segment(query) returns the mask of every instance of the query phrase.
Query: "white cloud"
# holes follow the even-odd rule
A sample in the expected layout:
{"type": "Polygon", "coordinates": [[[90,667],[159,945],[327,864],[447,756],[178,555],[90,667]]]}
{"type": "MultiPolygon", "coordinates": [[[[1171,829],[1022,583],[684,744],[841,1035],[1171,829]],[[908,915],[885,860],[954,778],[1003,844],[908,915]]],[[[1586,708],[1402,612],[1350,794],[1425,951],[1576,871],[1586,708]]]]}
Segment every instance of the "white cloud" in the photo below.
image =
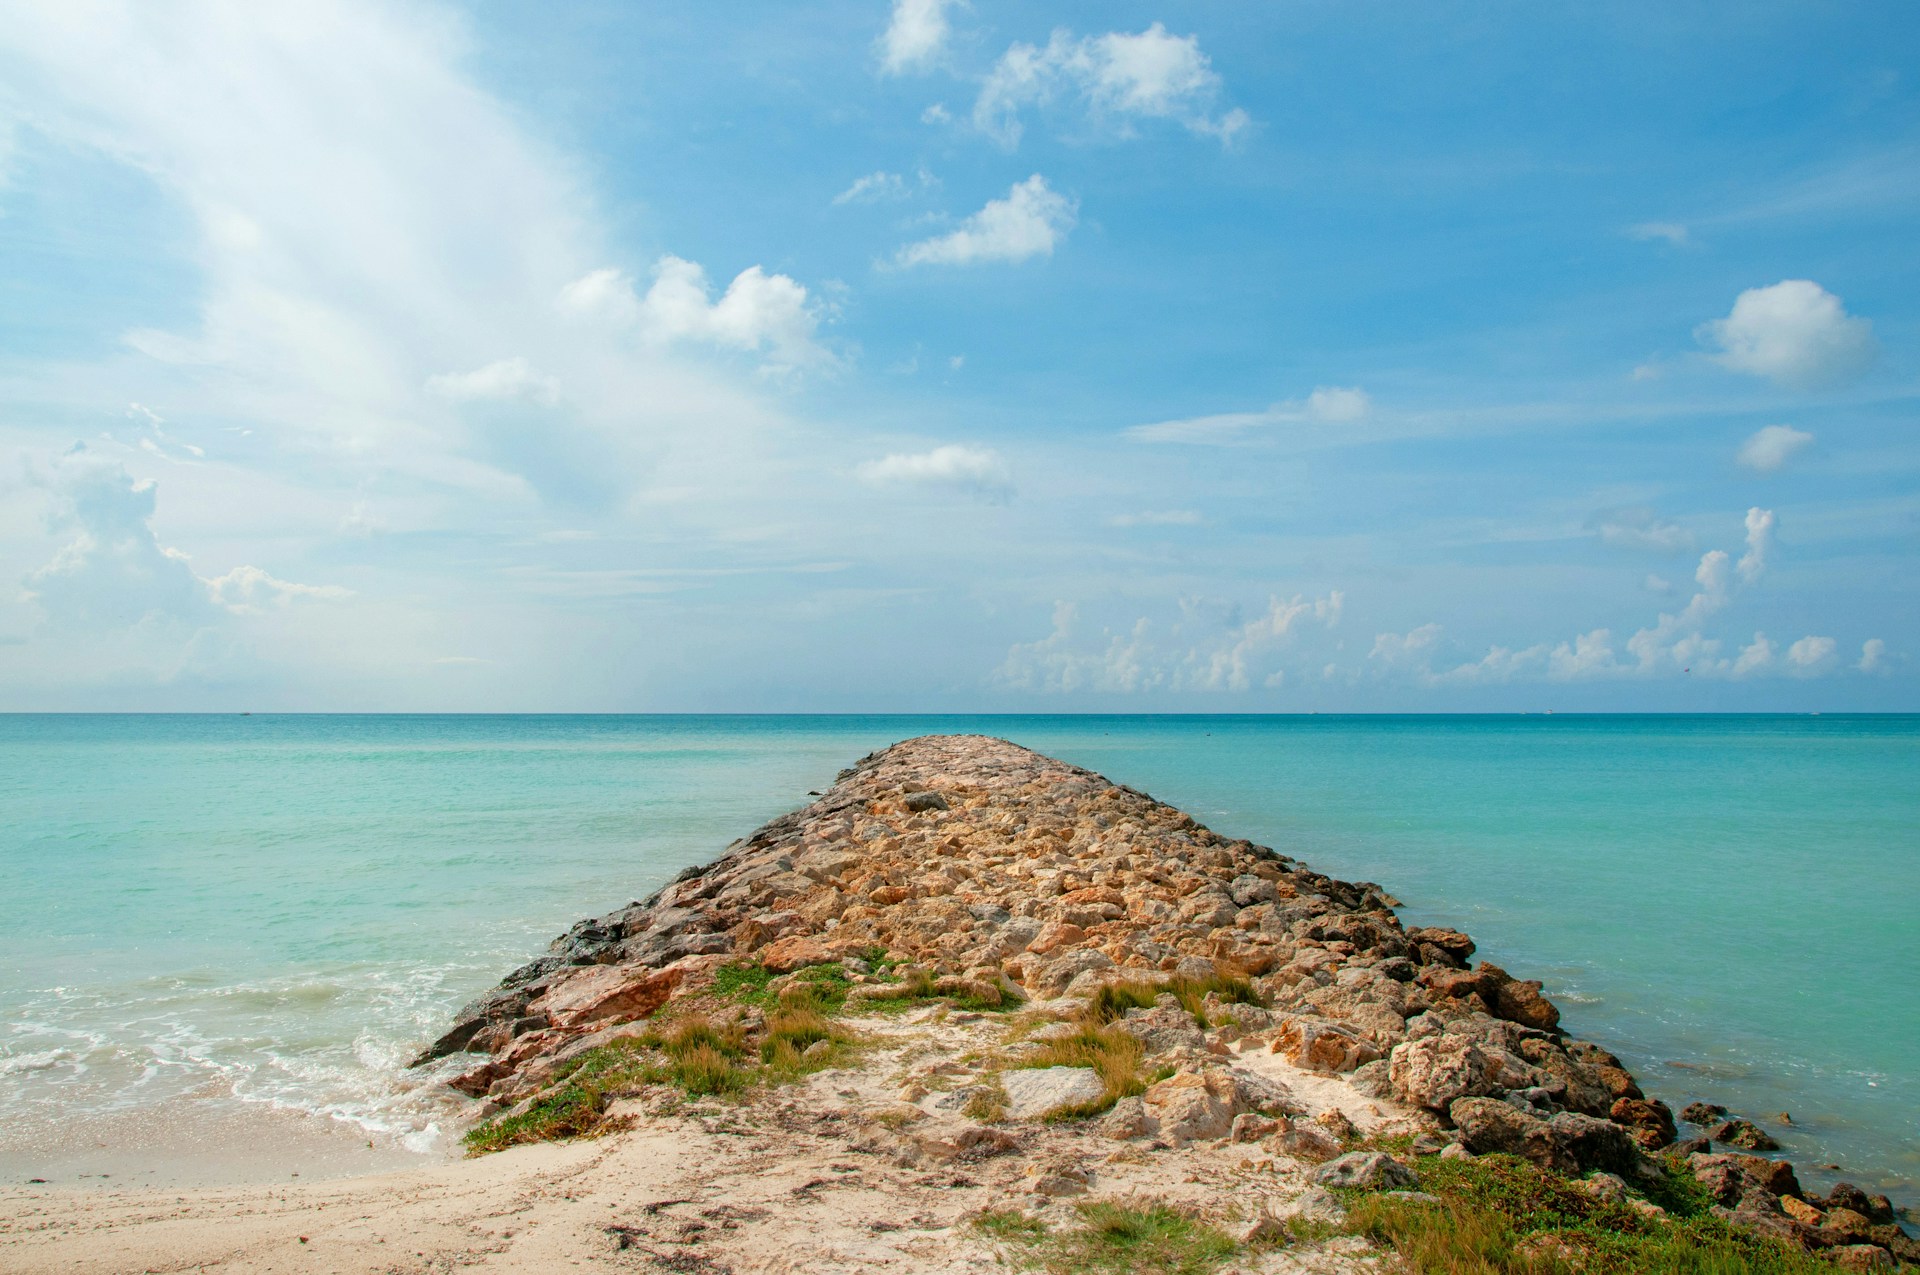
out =
{"type": "Polygon", "coordinates": [[[1746,551],[1737,564],[1737,571],[1742,582],[1750,583],[1758,577],[1765,568],[1767,554],[1770,548],[1776,520],[1773,511],[1754,507],[1749,509],[1745,517],[1746,537],[1746,551]]]}
{"type": "Polygon", "coordinates": [[[24,583],[48,623],[64,634],[86,636],[177,625],[189,631],[216,623],[224,613],[244,614],[299,598],[339,599],[350,595],[336,586],[308,586],[279,580],[259,568],[244,565],[210,581],[195,574],[186,555],[160,543],[150,523],[157,505],[157,483],[137,481],[123,465],[78,444],[52,461],[38,480],[50,497],[49,529],[72,535],[49,563],[29,573],[24,583]]]}
{"type": "Polygon", "coordinates": [[[1049,255],[1077,222],[1077,203],[1051,189],[1041,175],[1037,174],[1014,185],[1004,199],[991,200],[953,232],[904,246],[895,257],[901,266],[928,264],[964,265],[992,261],[1017,262],[1036,256],[1049,255]]]}
{"type": "Polygon", "coordinates": [[[1789,387],[1810,388],[1842,382],[1864,371],[1878,353],[1870,321],[1847,314],[1840,299],[1810,280],[1787,280],[1770,286],[1746,290],[1739,294],[1728,317],[1703,324],[1695,332],[1700,341],[1722,351],[1714,358],[1733,371],[1764,377],[1789,387]]]}
{"type": "Polygon", "coordinates": [[[1205,445],[1228,445],[1242,441],[1245,437],[1268,426],[1299,423],[1350,424],[1366,419],[1373,411],[1370,396],[1361,388],[1326,386],[1315,388],[1305,399],[1283,401],[1259,412],[1226,413],[1127,427],[1122,434],[1135,441],[1205,445]]]}
{"type": "Polygon", "coordinates": [[[559,384],[556,379],[538,372],[525,358],[515,357],[495,362],[469,372],[441,374],[430,377],[426,383],[429,393],[457,402],[527,400],[551,406],[559,401],[559,384]]]}
{"type": "Polygon", "coordinates": [[[1660,240],[1675,245],[1681,245],[1689,242],[1689,232],[1687,226],[1679,223],[1654,221],[1641,223],[1628,227],[1625,233],[1630,238],[1640,241],[1660,240]]]}
{"type": "Polygon", "coordinates": [[[1745,440],[1736,455],[1736,463],[1745,468],[1758,473],[1770,473],[1780,470],[1792,456],[1813,441],[1813,435],[1782,424],[1764,426],[1745,440]]]}
{"type": "Polygon", "coordinates": [[[1011,498],[1015,490],[1011,471],[1005,460],[994,450],[961,445],[944,445],[927,452],[914,454],[900,453],[862,464],[856,471],[862,481],[875,486],[913,486],[944,487],[964,491],[994,503],[1003,503],[1011,498]]]}
{"type": "Polygon", "coordinates": [[[1601,628],[1576,637],[1571,643],[1563,642],[1554,649],[1549,658],[1549,674],[1556,680],[1569,681],[1614,672],[1618,667],[1609,629],[1601,628]]]}
{"type": "Polygon", "coordinates": [[[1661,519],[1653,509],[1646,507],[1631,507],[1604,512],[1591,519],[1589,524],[1597,533],[1603,543],[1613,547],[1666,554],[1676,554],[1693,550],[1697,543],[1693,533],[1679,524],[1661,519]]]}
{"type": "Polygon", "coordinates": [[[1885,672],[1886,645],[1883,639],[1873,638],[1863,642],[1861,656],[1854,667],[1859,671],[1865,673],[1885,672]]]}
{"type": "Polygon", "coordinates": [[[936,61],[944,50],[950,31],[947,10],[955,0],[895,0],[888,27],[880,38],[878,46],[883,70],[889,74],[901,74],[926,67],[936,61]]]}
{"type": "Polygon", "coordinates": [[[1166,510],[1162,511],[1146,511],[1113,515],[1108,520],[1109,525],[1122,528],[1133,527],[1197,526],[1203,523],[1202,514],[1193,510],[1166,510]]]}
{"type": "Polygon", "coordinates": [[[1422,660],[1427,653],[1434,649],[1442,633],[1442,626],[1436,623],[1428,623],[1402,634],[1388,632],[1377,635],[1368,658],[1390,666],[1406,667],[1422,660]]]}
{"type": "Polygon", "coordinates": [[[858,178],[831,201],[835,207],[853,203],[877,202],[904,198],[908,189],[907,184],[901,175],[885,171],[878,171],[858,178]]]}
{"type": "Polygon", "coordinates": [[[630,277],[616,269],[599,269],[570,283],[560,292],[559,303],[563,310],[638,328],[647,339],[657,342],[689,341],[750,352],[766,351],[766,366],[776,371],[833,364],[833,356],[814,340],[823,309],[811,301],[806,288],[785,274],[768,274],[757,264],[739,273],[716,302],[704,269],[696,263],[667,254],[656,263],[654,281],[643,296],[638,293],[630,277]]]}
{"type": "Polygon", "coordinates": [[[351,591],[339,586],[312,586],[282,580],[257,567],[244,565],[205,582],[210,596],[220,605],[237,614],[257,614],[273,608],[285,607],[297,599],[340,600],[353,596],[351,591]]]}
{"type": "MultiPolygon", "coordinates": [[[[1209,618],[1215,609],[1196,599],[1182,600],[1182,620],[1161,626],[1144,616],[1123,627],[1083,635],[1077,606],[1064,602],[1056,604],[1051,632],[1038,641],[1013,645],[993,679],[1001,685],[1060,694],[1081,691],[1134,694],[1154,692],[1244,693],[1257,685],[1270,690],[1284,685],[1287,671],[1281,660],[1295,646],[1303,623],[1329,631],[1338,625],[1343,609],[1343,594],[1335,591],[1317,598],[1270,596],[1263,612],[1243,622],[1231,606],[1224,626],[1209,618]]],[[[1318,659],[1303,665],[1318,668],[1318,659]]]]}
{"type": "Polygon", "coordinates": [[[1056,30],[1044,48],[1020,42],[1011,46],[991,71],[972,109],[975,126],[1011,149],[1023,135],[1022,112],[1030,107],[1047,105],[1065,95],[1082,104],[1095,125],[1132,136],[1132,120],[1165,119],[1229,143],[1250,124],[1250,116],[1237,108],[1216,116],[1211,112],[1223,85],[1194,36],[1177,37],[1157,22],[1138,34],[1116,32],[1076,39],[1066,29],[1056,30]]]}
{"type": "Polygon", "coordinates": [[[1787,658],[1798,670],[1808,672],[1816,671],[1832,659],[1837,649],[1837,642],[1831,637],[1809,635],[1798,640],[1788,648],[1787,658]]]}
{"type": "Polygon", "coordinates": [[[1744,677],[1756,672],[1763,671],[1771,666],[1775,657],[1775,646],[1764,633],[1756,632],[1752,643],[1741,649],[1731,668],[1730,675],[1736,678],[1744,677]]]}

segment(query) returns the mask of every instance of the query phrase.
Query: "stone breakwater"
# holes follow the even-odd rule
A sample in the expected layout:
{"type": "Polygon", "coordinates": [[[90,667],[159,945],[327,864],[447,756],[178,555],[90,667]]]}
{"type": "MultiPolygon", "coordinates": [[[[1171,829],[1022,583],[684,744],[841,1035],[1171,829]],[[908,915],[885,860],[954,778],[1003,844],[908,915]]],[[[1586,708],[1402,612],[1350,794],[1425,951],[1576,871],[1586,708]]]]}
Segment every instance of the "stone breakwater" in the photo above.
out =
{"type": "MultiPolygon", "coordinates": [[[[1668,1106],[1647,1096],[1615,1055],[1567,1035],[1541,985],[1480,960],[1465,933],[1403,926],[1379,885],[1338,881],[1263,846],[1223,836],[1147,795],[1004,741],[975,735],[910,739],[859,761],[812,804],[774,820],[645,901],[581,923],[479,1000],[419,1060],[484,1055],[450,1082],[498,1112],[527,1111],[586,1050],[638,1032],[664,1009],[710,1000],[720,971],[748,964],[778,975],[834,963],[847,973],[850,1009],[888,994],[877,964],[913,970],[939,993],[996,1001],[1012,997],[1064,1014],[1112,984],[1245,979],[1263,1004],[1216,1004],[1199,1017],[1167,996],[1118,1020],[1164,1075],[1099,1118],[1106,1135],[1162,1148],[1263,1138],[1292,1159],[1330,1160],[1357,1126],[1345,1113],[1364,1109],[1360,1132],[1410,1131],[1418,1148],[1458,1157],[1504,1151],[1614,1191],[1661,1176],[1653,1153],[1674,1150],[1679,1129],[1668,1106]],[[1293,1120],[1319,1105],[1318,1122],[1293,1120]]],[[[1677,1148],[1727,1220],[1859,1263],[1920,1257],[1884,1200],[1847,1188],[1809,1199],[1786,1164],[1694,1140],[1677,1148]]],[[[999,1117],[1043,1115],[1100,1096],[1091,1076],[998,1072],[999,1117]]],[[[1352,1163],[1322,1180],[1344,1186],[1343,1173],[1391,1180],[1398,1165],[1352,1163]]],[[[934,1110],[908,1087],[895,1127],[934,1110]]],[[[1723,1142],[1744,1131],[1737,1120],[1721,1127],[1723,1142]]]]}

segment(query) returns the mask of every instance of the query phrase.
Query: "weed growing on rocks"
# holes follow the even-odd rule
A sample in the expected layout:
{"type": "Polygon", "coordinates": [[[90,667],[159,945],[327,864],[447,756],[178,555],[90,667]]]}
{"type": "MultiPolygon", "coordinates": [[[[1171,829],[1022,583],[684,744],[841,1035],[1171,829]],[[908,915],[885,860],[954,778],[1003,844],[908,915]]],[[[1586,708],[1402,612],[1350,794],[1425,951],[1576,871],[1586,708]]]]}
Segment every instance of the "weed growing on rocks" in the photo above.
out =
{"type": "Polygon", "coordinates": [[[1207,1275],[1238,1255],[1242,1249],[1231,1237],[1187,1212],[1157,1200],[1087,1202],[1077,1207],[1083,1225],[1058,1231],[1016,1212],[989,1212],[978,1217],[972,1225],[983,1235],[1007,1247],[1009,1257],[1020,1266],[1068,1275],[1090,1272],[1108,1272],[1114,1275],[1207,1275]]]}
{"type": "Polygon", "coordinates": [[[1142,980],[1121,981],[1103,986],[1095,994],[1086,1013],[1099,1024],[1122,1020],[1130,1009],[1151,1009],[1160,994],[1172,994],[1203,1030],[1212,1026],[1205,1011],[1205,1002],[1210,994],[1225,1003],[1264,1006],[1266,1001],[1246,978],[1231,975],[1218,974],[1204,978],[1179,977],[1165,982],[1142,980]]]}
{"type": "Polygon", "coordinates": [[[1628,1205],[1597,1200],[1564,1176],[1546,1172],[1513,1155],[1488,1155],[1465,1161],[1422,1156],[1419,1166],[1422,1190],[1440,1200],[1435,1204],[1384,1195],[1356,1194],[1349,1201],[1348,1229],[1397,1252],[1408,1270],[1424,1275],[1551,1275],[1577,1270],[1654,1271],[1692,1275],[1831,1275],[1831,1264],[1765,1238],[1731,1228],[1705,1210],[1703,1202],[1672,1191],[1666,1196],[1678,1209],[1665,1217],[1645,1214],[1628,1205]]]}

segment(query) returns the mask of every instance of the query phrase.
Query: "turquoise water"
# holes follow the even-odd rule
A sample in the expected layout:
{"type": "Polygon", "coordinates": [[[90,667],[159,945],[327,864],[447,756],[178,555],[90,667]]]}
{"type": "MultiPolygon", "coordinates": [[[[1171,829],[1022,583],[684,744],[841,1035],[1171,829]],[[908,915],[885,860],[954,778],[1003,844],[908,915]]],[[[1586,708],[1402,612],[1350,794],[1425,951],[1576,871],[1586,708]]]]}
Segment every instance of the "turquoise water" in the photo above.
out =
{"type": "Polygon", "coordinates": [[[422,1152],[442,1145],[461,1112],[444,1093],[406,1078],[400,1065],[457,1007],[579,917],[633,900],[819,788],[856,756],[909,735],[956,730],[1000,734],[1154,793],[1224,832],[1271,844],[1340,877],[1378,881],[1403,901],[1408,922],[1455,925],[1475,935],[1484,957],[1547,983],[1572,1031],[1612,1046],[1670,1103],[1706,1097],[1759,1117],[1791,1112],[1780,1139],[1803,1165],[1830,1162],[1913,1203],[1920,1150],[1920,717],[658,717],[0,716],[0,1140],[56,1130],[68,1116],[191,1101],[270,1105],[323,1113],[422,1152]]]}

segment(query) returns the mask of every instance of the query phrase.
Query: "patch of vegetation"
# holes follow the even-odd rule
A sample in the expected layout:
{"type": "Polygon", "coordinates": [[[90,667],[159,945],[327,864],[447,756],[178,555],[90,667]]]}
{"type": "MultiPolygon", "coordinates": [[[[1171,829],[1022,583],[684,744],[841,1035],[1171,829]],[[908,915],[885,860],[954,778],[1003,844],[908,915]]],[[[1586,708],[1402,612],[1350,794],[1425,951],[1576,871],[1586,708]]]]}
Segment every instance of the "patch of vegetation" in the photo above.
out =
{"type": "Polygon", "coordinates": [[[802,998],[796,998],[797,1003],[785,1004],[767,1019],[765,1036],[761,1045],[761,1060],[774,1075],[782,1079],[793,1078],[829,1067],[842,1060],[852,1047],[852,1037],[832,1024],[822,1012],[802,998]]]}
{"type": "Polygon", "coordinates": [[[1205,1002],[1210,994],[1229,1004],[1243,1004],[1264,1007],[1266,1001],[1247,979],[1233,975],[1218,974],[1205,978],[1178,977],[1168,981],[1129,980],[1103,986],[1092,999],[1087,1012],[1097,1022],[1103,1024],[1123,1019],[1131,1008],[1150,1009],[1156,1004],[1159,995],[1170,993],[1204,1030],[1212,1026],[1205,1011],[1205,1002]]]}
{"type": "Polygon", "coordinates": [[[665,1062],[649,1064],[644,1074],[645,1080],[675,1084],[691,1096],[714,1096],[741,1092],[752,1082],[752,1077],[739,1063],[746,1053],[744,1034],[736,1022],[720,1028],[706,1018],[688,1018],[660,1032],[651,1032],[639,1039],[641,1044],[661,1051],[665,1062]]]}
{"type": "Polygon", "coordinates": [[[635,1038],[623,1038],[586,1052],[558,1072],[555,1086],[524,1112],[483,1122],[467,1132],[463,1140],[470,1155],[481,1155],[525,1143],[589,1136],[604,1131],[606,1109],[610,1100],[649,1081],[648,1047],[635,1038]]]}
{"type": "Polygon", "coordinates": [[[1101,1098],[1055,1111],[1047,1117],[1051,1122],[1082,1118],[1106,1111],[1121,1098],[1142,1094],[1150,1081],[1139,1071],[1144,1049],[1140,1041],[1114,1025],[1098,1025],[1082,1019],[1072,1034],[1036,1043],[1039,1049],[1024,1055],[1013,1065],[1017,1070],[1058,1066],[1092,1068],[1100,1075],[1105,1091],[1101,1098]]]}
{"type": "Polygon", "coordinates": [[[861,1000],[877,1009],[897,1011],[932,1002],[942,1002],[958,1010],[973,1012],[1002,1013],[1016,1010],[1025,1003],[1019,995],[1000,983],[951,977],[937,978],[925,968],[915,968],[897,981],[865,992],[861,1000]]]}
{"type": "Polygon", "coordinates": [[[1559,1275],[1570,1271],[1672,1272],[1678,1275],[1830,1275],[1834,1268],[1825,1261],[1766,1238],[1733,1228],[1711,1215],[1697,1186],[1682,1186],[1675,1175],[1654,1191],[1673,1203],[1669,1217],[1648,1216],[1627,1205],[1595,1200],[1569,1179],[1512,1156],[1490,1155],[1468,1160],[1419,1159],[1422,1189],[1440,1199],[1437,1205],[1363,1194],[1351,1197],[1347,1228],[1397,1252],[1407,1270],[1422,1275],[1559,1275]]]}
{"type": "Polygon", "coordinates": [[[1207,1275],[1240,1254],[1241,1248],[1229,1236],[1190,1213],[1156,1200],[1119,1202],[1106,1201],[1082,1203],[1078,1208],[1083,1225],[1055,1232],[1040,1222],[1013,1212],[991,1212],[974,1219],[975,1231],[1009,1248],[1008,1256],[1025,1268],[1072,1275],[1088,1272],[1108,1272],[1114,1275],[1207,1275]]]}
{"type": "Polygon", "coordinates": [[[743,1004],[764,1008],[771,1005],[775,998],[768,986],[775,975],[758,962],[748,963],[735,962],[721,966],[714,972],[713,993],[722,998],[743,1004]]]}

